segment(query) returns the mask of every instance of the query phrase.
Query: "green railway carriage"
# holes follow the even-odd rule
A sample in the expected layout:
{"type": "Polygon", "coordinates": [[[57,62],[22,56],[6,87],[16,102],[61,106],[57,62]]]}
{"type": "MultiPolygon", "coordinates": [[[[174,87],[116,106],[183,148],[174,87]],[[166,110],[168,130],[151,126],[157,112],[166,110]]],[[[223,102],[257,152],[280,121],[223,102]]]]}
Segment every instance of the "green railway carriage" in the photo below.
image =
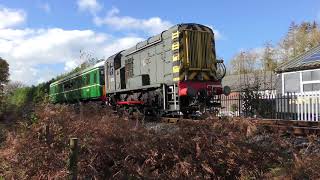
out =
{"type": "Polygon", "coordinates": [[[71,75],[50,84],[50,101],[54,103],[67,102],[72,102],[96,99],[100,99],[103,98],[104,86],[104,70],[103,66],[96,65],[93,67],[89,68],[77,73],[71,75]]]}

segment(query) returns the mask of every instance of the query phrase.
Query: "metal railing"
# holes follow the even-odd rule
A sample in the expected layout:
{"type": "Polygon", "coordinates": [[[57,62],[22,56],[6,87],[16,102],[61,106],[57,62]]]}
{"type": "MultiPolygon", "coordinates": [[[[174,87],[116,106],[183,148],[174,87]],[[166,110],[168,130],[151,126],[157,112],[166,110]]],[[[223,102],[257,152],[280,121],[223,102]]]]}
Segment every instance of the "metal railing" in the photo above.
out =
{"type": "Polygon", "coordinates": [[[253,117],[273,119],[299,120],[302,121],[320,121],[320,90],[319,92],[297,93],[288,93],[284,94],[266,93],[261,92],[259,93],[249,93],[254,96],[249,96],[244,92],[232,92],[229,96],[221,95],[219,97],[221,100],[221,107],[219,115],[222,116],[234,116],[253,117]]]}

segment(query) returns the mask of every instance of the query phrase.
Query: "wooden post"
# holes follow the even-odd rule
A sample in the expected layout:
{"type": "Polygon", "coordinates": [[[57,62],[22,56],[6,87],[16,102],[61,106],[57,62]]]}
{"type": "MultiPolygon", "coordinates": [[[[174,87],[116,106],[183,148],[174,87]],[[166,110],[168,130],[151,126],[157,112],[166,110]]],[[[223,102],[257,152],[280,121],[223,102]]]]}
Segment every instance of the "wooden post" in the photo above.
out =
{"type": "Polygon", "coordinates": [[[78,139],[76,138],[71,138],[70,141],[70,147],[69,164],[69,168],[68,166],[69,174],[69,179],[72,180],[77,180],[77,167],[78,151],[78,139]]]}
{"type": "Polygon", "coordinates": [[[79,101],[79,104],[80,108],[79,106],[80,114],[80,121],[83,121],[83,108],[82,103],[83,102],[79,101]]]}
{"type": "Polygon", "coordinates": [[[291,93],[287,92],[286,101],[286,105],[287,107],[285,109],[286,113],[285,118],[287,121],[290,117],[289,118],[290,115],[290,106],[289,101],[290,97],[289,99],[290,94],[291,93]]]}
{"type": "Polygon", "coordinates": [[[48,145],[49,144],[51,143],[50,132],[49,126],[47,123],[45,126],[45,141],[48,145]]]}

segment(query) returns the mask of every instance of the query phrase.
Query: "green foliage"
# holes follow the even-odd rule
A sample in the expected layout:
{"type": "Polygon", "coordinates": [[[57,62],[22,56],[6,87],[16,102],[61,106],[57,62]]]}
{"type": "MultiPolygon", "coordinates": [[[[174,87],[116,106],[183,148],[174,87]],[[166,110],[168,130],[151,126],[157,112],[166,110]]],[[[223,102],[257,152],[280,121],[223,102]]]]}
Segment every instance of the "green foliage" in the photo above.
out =
{"type": "Polygon", "coordinates": [[[9,73],[9,64],[5,61],[7,60],[5,60],[0,57],[0,117],[1,119],[1,114],[2,116],[5,108],[4,103],[4,85],[8,83],[9,73]]]}
{"type": "Polygon", "coordinates": [[[39,120],[35,113],[31,113],[30,117],[30,121],[33,125],[34,124],[38,123],[39,120]]]}
{"type": "MultiPolygon", "coordinates": [[[[5,60],[0,57],[0,85],[2,88],[2,84],[6,84],[8,82],[9,74],[9,65],[6,60],[5,60]]],[[[0,90],[2,90],[1,88],[0,90]]]]}
{"type": "MultiPolygon", "coordinates": [[[[2,116],[6,117],[6,120],[9,116],[13,117],[9,121],[20,119],[21,117],[33,123],[37,121],[36,117],[32,115],[33,110],[35,105],[43,102],[47,102],[48,100],[48,95],[50,82],[45,82],[47,83],[43,83],[36,86],[26,87],[17,88],[12,90],[6,94],[5,99],[3,105],[4,106],[3,110],[3,114],[2,116]]],[[[0,117],[1,119],[1,115],[0,113],[0,117]]]]}
{"type": "MultiPolygon", "coordinates": [[[[2,127],[4,126],[0,124],[0,148],[2,144],[6,139],[6,132],[4,127],[2,127]]],[[[0,179],[1,180],[1,176],[0,179]]]]}
{"type": "Polygon", "coordinates": [[[13,91],[11,95],[8,96],[8,103],[11,105],[13,105],[19,108],[20,107],[22,107],[27,104],[27,103],[32,101],[32,88],[28,87],[23,87],[25,88],[20,88],[13,91]]]}
{"type": "Polygon", "coordinates": [[[236,104],[232,104],[231,107],[231,111],[234,112],[238,111],[238,105],[236,104]]]}
{"type": "Polygon", "coordinates": [[[243,111],[245,112],[245,116],[247,117],[251,117],[256,114],[259,108],[260,100],[259,102],[260,96],[260,95],[257,90],[258,89],[246,87],[245,89],[244,87],[242,94],[241,94],[243,102],[242,107],[243,105],[243,111]],[[253,90],[254,89],[256,90],[253,90]]]}

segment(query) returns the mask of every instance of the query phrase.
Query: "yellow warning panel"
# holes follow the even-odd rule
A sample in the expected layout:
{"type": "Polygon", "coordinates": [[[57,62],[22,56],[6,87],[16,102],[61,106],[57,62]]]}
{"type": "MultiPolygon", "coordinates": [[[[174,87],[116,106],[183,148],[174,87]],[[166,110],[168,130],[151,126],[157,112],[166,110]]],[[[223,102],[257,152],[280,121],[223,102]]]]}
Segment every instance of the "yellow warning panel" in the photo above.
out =
{"type": "Polygon", "coordinates": [[[173,73],[178,73],[180,70],[180,66],[173,66],[173,73]]]}
{"type": "Polygon", "coordinates": [[[179,48],[179,42],[174,42],[172,45],[172,50],[175,51],[173,50],[178,50],[179,48]]]}
{"type": "Polygon", "coordinates": [[[178,38],[179,36],[179,31],[175,31],[177,32],[173,32],[172,35],[172,40],[178,38]]]}
{"type": "Polygon", "coordinates": [[[174,79],[173,77],[173,81],[179,81],[181,79],[179,77],[175,77],[174,79]]]}
{"type": "Polygon", "coordinates": [[[173,55],[173,61],[177,61],[180,60],[179,55],[179,53],[177,53],[173,55]]]}

